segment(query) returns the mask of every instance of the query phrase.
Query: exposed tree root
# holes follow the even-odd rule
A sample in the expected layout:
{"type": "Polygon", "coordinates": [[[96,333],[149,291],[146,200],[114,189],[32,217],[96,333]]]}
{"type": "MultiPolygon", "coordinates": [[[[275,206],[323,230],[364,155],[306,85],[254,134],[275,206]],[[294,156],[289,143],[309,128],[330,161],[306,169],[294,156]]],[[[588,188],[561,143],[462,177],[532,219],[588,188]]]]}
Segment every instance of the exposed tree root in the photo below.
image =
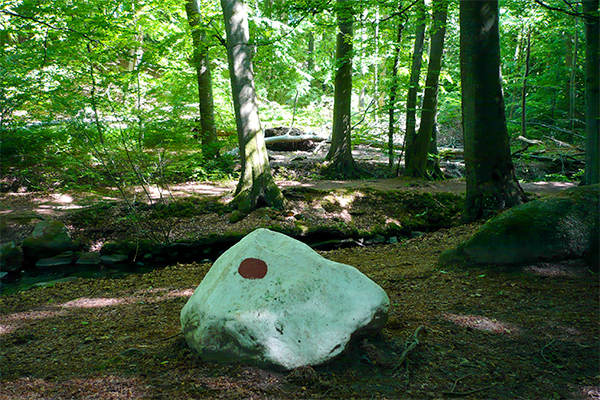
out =
{"type": "Polygon", "coordinates": [[[412,337],[412,341],[408,343],[408,345],[403,352],[395,366],[393,367],[392,372],[396,371],[406,360],[410,352],[419,344],[418,335],[421,331],[427,332],[427,327],[421,324],[415,331],[412,337]]]}

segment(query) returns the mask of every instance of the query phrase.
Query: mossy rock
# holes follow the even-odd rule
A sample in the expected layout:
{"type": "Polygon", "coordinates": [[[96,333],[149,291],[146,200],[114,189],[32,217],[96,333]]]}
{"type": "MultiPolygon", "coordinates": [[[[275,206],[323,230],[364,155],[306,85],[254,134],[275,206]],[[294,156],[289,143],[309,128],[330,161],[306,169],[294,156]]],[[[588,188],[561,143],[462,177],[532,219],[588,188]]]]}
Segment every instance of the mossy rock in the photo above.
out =
{"type": "Polygon", "coordinates": [[[567,190],[557,195],[544,198],[514,207],[486,223],[472,238],[456,247],[443,253],[440,258],[441,264],[493,265],[508,266],[529,264],[542,261],[556,261],[580,258],[586,259],[592,269],[598,270],[598,258],[600,205],[599,201],[600,185],[592,185],[567,190]]]}
{"type": "Polygon", "coordinates": [[[58,221],[42,221],[36,225],[32,234],[24,240],[22,248],[26,259],[33,263],[39,259],[53,257],[66,251],[72,251],[77,250],[78,245],[72,242],[69,230],[64,224],[58,221]]]}

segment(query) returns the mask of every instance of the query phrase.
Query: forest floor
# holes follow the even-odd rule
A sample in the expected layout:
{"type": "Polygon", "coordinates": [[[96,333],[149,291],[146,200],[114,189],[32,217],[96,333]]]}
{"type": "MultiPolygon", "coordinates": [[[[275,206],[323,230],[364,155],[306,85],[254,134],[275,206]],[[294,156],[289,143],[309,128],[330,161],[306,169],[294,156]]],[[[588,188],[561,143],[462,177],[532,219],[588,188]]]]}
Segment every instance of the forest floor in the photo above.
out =
{"type": "MultiPolygon", "coordinates": [[[[443,268],[436,262],[441,252],[471,237],[481,223],[444,228],[395,243],[320,252],[325,258],[355,266],[387,291],[391,302],[390,320],[381,334],[356,342],[343,356],[325,365],[291,371],[269,371],[242,365],[219,365],[199,360],[188,348],[180,333],[179,312],[212,264],[208,263],[174,264],[142,274],[132,274],[120,279],[79,279],[2,296],[0,302],[0,399],[446,399],[600,399],[600,314],[598,276],[584,270],[571,268],[569,263],[539,264],[513,270],[457,267],[443,268]],[[403,351],[417,341],[404,363],[398,364],[403,351]]],[[[463,180],[435,182],[377,179],[350,182],[318,181],[291,176],[289,171],[282,171],[281,186],[332,191],[366,186],[373,190],[408,193],[439,192],[465,193],[463,180]]],[[[22,232],[9,232],[17,241],[40,216],[60,218],[86,203],[82,194],[51,194],[43,195],[2,195],[2,210],[21,214],[22,232]]],[[[181,196],[223,196],[231,185],[188,184],[170,189],[181,196]]],[[[277,217],[261,211],[249,215],[245,226],[285,223],[290,216],[277,217]]],[[[575,185],[566,183],[524,184],[526,192],[543,195],[575,185]]],[[[217,213],[202,221],[212,230],[227,229],[227,217],[217,213]]],[[[373,217],[391,210],[398,204],[380,204],[373,217]]],[[[339,202],[326,215],[344,213],[339,202]]],[[[371,214],[363,211],[349,215],[356,219],[371,214]]]]}

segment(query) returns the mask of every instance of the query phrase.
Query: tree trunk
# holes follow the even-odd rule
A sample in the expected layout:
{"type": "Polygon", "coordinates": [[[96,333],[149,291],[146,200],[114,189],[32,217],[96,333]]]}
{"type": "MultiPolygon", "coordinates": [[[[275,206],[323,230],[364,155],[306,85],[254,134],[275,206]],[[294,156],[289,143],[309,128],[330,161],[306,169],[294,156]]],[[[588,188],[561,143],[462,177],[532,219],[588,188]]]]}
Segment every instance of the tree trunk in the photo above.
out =
{"type": "Polygon", "coordinates": [[[359,175],[359,171],[351,152],[351,107],[352,85],[352,53],[353,23],[352,4],[350,0],[337,0],[337,14],[339,31],[337,36],[336,51],[336,64],[338,68],[336,72],[334,84],[334,97],[333,126],[331,146],[325,159],[331,162],[328,168],[332,173],[348,178],[359,175]]]}
{"type": "Polygon", "coordinates": [[[255,92],[253,70],[251,58],[252,50],[248,43],[249,39],[249,28],[245,4],[240,0],[221,0],[227,37],[227,49],[229,64],[229,68],[239,144],[242,168],[239,181],[235,191],[233,203],[237,208],[237,212],[232,215],[233,222],[242,218],[257,207],[259,200],[263,201],[268,205],[277,208],[283,208],[285,199],[273,179],[270,169],[263,131],[260,122],[255,92]]]}
{"type": "Polygon", "coordinates": [[[314,70],[314,58],[315,40],[313,31],[312,30],[308,32],[308,37],[307,68],[309,73],[312,74],[314,70]]]}
{"type": "Polygon", "coordinates": [[[422,108],[421,121],[418,134],[415,139],[412,148],[412,156],[406,158],[406,167],[405,174],[412,177],[431,178],[427,171],[428,157],[430,147],[430,143],[433,137],[433,131],[436,119],[439,82],[439,76],[441,70],[447,13],[448,3],[446,0],[434,0],[433,5],[434,10],[428,70],[426,80],[426,84],[422,108]]]}
{"type": "Polygon", "coordinates": [[[205,159],[215,159],[219,154],[219,147],[214,116],[214,107],[212,85],[212,81],[208,48],[206,45],[205,31],[201,28],[200,23],[201,18],[197,0],[186,0],[186,11],[188,22],[191,28],[194,52],[193,59],[197,75],[201,129],[200,133],[202,150],[202,154],[205,159]]]}
{"type": "MultiPolygon", "coordinates": [[[[388,122],[388,157],[390,170],[394,169],[394,146],[395,116],[396,98],[398,83],[398,72],[400,61],[401,42],[404,26],[404,20],[398,23],[395,48],[394,51],[395,52],[392,70],[391,82],[389,92],[389,108],[388,113],[389,117],[388,122]]],[[[399,10],[402,9],[401,3],[399,3],[399,10]]],[[[403,14],[400,18],[404,18],[403,14]]]]}
{"type": "Polygon", "coordinates": [[[583,0],[583,10],[586,14],[595,16],[594,20],[586,18],[585,22],[587,42],[586,43],[586,64],[585,103],[586,125],[586,159],[584,179],[583,183],[588,185],[595,184],[600,182],[600,84],[599,76],[600,56],[600,33],[599,0],[583,0]]]}
{"type": "Polygon", "coordinates": [[[525,65],[525,69],[523,77],[522,91],[521,96],[521,135],[526,138],[526,103],[527,85],[527,81],[530,71],[530,63],[531,41],[531,28],[528,28],[526,50],[525,65]]]}
{"type": "Polygon", "coordinates": [[[498,0],[482,1],[460,0],[460,49],[463,126],[465,141],[465,158],[467,187],[463,220],[468,221],[490,216],[500,210],[519,204],[525,197],[515,176],[510,150],[500,72],[500,51],[498,17],[498,0]]]}
{"type": "Polygon", "coordinates": [[[570,131],[574,133],[576,117],[575,113],[576,101],[576,96],[577,92],[576,87],[576,73],[577,69],[578,49],[578,44],[579,40],[578,35],[578,20],[579,19],[575,18],[575,26],[574,47],[571,68],[569,92],[569,109],[570,131]]]}
{"type": "MultiPolygon", "coordinates": [[[[375,57],[373,79],[374,77],[373,99],[379,103],[380,96],[379,91],[379,51],[379,41],[380,23],[379,8],[380,7],[376,6],[374,39],[375,43],[375,57]]],[[[374,122],[379,130],[379,112],[381,104],[373,108],[374,118],[374,122]]]]}
{"type": "Polygon", "coordinates": [[[417,96],[419,89],[419,81],[422,62],[422,56],[424,44],[426,20],[425,4],[424,0],[420,0],[417,6],[417,25],[412,60],[411,72],[407,99],[406,130],[405,137],[405,165],[409,165],[414,155],[414,142],[416,138],[416,118],[417,96]]]}

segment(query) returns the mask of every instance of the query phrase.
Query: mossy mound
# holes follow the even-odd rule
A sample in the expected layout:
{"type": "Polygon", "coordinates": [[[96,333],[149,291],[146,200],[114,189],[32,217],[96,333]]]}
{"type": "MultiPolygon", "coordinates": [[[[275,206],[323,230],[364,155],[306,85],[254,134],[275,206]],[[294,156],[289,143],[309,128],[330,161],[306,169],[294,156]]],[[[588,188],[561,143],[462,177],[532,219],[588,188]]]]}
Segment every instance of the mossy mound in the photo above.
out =
{"type": "Polygon", "coordinates": [[[503,266],[518,265],[543,261],[557,261],[571,259],[584,258],[593,270],[598,270],[599,222],[600,215],[599,193],[600,185],[592,185],[567,190],[557,195],[544,198],[514,207],[486,223],[472,238],[453,249],[445,251],[440,258],[440,263],[444,264],[499,265],[503,266]]]}

